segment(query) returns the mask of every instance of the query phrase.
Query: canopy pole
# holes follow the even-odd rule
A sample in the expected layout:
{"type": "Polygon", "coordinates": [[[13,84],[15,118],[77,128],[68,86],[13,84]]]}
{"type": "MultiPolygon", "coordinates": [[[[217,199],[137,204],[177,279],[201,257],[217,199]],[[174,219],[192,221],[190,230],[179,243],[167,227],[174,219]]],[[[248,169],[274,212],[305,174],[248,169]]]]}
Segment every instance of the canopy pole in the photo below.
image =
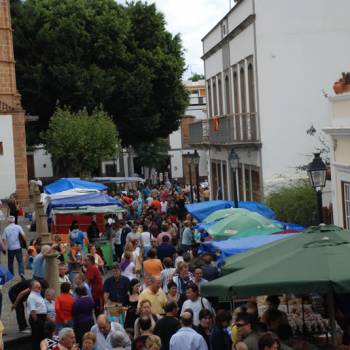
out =
{"type": "Polygon", "coordinates": [[[332,345],[336,346],[337,344],[336,326],[335,315],[335,304],[334,295],[332,291],[331,291],[327,293],[327,300],[328,314],[330,327],[331,329],[332,345]]]}

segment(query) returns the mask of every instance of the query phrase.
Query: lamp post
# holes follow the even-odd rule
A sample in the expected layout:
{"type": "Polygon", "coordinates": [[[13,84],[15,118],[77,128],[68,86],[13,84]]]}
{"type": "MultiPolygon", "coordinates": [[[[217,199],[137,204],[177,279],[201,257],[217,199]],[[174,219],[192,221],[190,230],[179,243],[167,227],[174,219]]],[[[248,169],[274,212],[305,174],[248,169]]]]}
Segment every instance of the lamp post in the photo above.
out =
{"type": "Polygon", "coordinates": [[[192,204],[193,202],[193,193],[192,176],[192,154],[189,152],[188,151],[185,157],[188,161],[189,173],[190,189],[191,201],[192,204]]]}
{"type": "Polygon", "coordinates": [[[229,155],[229,163],[232,170],[233,184],[233,193],[235,208],[239,208],[238,197],[236,181],[236,172],[239,167],[239,163],[240,159],[238,155],[235,151],[234,148],[232,148],[229,155]]]}
{"type": "Polygon", "coordinates": [[[195,167],[196,179],[196,190],[197,202],[200,202],[200,198],[199,183],[199,167],[200,157],[196,149],[192,155],[192,163],[193,163],[195,167]]]}
{"type": "Polygon", "coordinates": [[[311,186],[315,189],[317,198],[317,202],[318,220],[319,224],[323,222],[322,199],[322,188],[324,188],[326,183],[326,174],[327,168],[325,164],[320,156],[320,153],[315,153],[314,158],[311,163],[307,166],[307,172],[310,182],[311,186]]]}

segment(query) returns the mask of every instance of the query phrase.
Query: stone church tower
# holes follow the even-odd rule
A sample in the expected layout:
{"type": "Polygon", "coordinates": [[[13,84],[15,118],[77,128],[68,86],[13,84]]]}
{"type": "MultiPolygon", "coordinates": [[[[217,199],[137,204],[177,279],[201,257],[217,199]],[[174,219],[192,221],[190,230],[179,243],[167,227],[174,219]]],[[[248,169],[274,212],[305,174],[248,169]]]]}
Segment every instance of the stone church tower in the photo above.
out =
{"type": "Polygon", "coordinates": [[[28,199],[28,185],[25,128],[25,113],[21,105],[21,98],[17,90],[16,83],[15,64],[9,0],[0,0],[0,199],[8,197],[11,193],[16,192],[19,201],[23,205],[28,199]]]}

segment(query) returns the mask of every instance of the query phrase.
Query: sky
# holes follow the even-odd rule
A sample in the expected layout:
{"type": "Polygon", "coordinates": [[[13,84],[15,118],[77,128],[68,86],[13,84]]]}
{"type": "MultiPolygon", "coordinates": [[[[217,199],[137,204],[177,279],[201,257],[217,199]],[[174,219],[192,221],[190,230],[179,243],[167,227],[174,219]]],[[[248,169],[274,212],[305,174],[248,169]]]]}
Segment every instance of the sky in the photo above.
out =
{"type": "MultiPolygon", "coordinates": [[[[148,3],[155,3],[157,7],[165,16],[167,24],[167,30],[173,34],[180,33],[185,51],[185,55],[187,70],[184,75],[185,79],[191,76],[191,73],[204,73],[203,62],[201,59],[202,53],[202,44],[201,40],[219,21],[229,10],[230,0],[149,0],[148,3]]],[[[123,3],[123,0],[118,0],[118,2],[123,3]]]]}

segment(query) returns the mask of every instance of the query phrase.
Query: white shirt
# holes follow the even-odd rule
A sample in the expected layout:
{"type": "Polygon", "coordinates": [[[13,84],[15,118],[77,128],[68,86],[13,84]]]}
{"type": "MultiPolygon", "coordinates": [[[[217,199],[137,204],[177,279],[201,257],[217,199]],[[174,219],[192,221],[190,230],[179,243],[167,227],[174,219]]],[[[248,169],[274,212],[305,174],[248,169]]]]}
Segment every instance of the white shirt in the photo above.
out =
{"type": "Polygon", "coordinates": [[[210,303],[206,298],[198,297],[197,301],[186,300],[183,304],[181,311],[181,316],[185,310],[189,308],[193,311],[193,324],[197,326],[199,325],[199,312],[203,309],[207,309],[211,311],[212,311],[212,308],[210,303]]]}
{"type": "Polygon", "coordinates": [[[39,292],[31,291],[28,297],[27,302],[27,311],[29,315],[32,311],[35,311],[37,315],[38,314],[47,314],[47,309],[46,304],[44,299],[39,292]]]}
{"type": "Polygon", "coordinates": [[[134,274],[135,264],[132,262],[129,263],[129,264],[122,273],[122,275],[126,277],[131,281],[131,280],[136,278],[136,275],[134,274]]]}
{"type": "MultiPolygon", "coordinates": [[[[111,335],[113,332],[120,331],[126,333],[124,329],[119,323],[115,322],[111,322],[111,329],[109,333],[106,338],[103,334],[102,334],[97,325],[95,325],[91,328],[91,332],[93,332],[96,336],[96,341],[95,348],[98,349],[108,350],[112,350],[112,346],[110,341],[111,335]]],[[[129,350],[131,349],[131,342],[128,342],[130,343],[125,346],[124,345],[124,349],[129,350]]]]}
{"type": "Polygon", "coordinates": [[[162,201],[160,202],[161,206],[161,213],[167,213],[167,207],[168,203],[166,201],[162,201]]]}
{"type": "Polygon", "coordinates": [[[207,345],[203,337],[192,328],[186,327],[182,327],[171,337],[169,347],[170,350],[208,350],[207,345]]]}
{"type": "Polygon", "coordinates": [[[21,247],[19,239],[19,234],[25,235],[23,230],[21,226],[14,223],[10,223],[4,230],[2,237],[2,239],[6,241],[7,243],[7,249],[10,250],[16,250],[21,249],[21,247]]]}
{"type": "Polygon", "coordinates": [[[151,233],[147,231],[141,233],[141,239],[144,246],[150,246],[151,244],[151,233]]]}

